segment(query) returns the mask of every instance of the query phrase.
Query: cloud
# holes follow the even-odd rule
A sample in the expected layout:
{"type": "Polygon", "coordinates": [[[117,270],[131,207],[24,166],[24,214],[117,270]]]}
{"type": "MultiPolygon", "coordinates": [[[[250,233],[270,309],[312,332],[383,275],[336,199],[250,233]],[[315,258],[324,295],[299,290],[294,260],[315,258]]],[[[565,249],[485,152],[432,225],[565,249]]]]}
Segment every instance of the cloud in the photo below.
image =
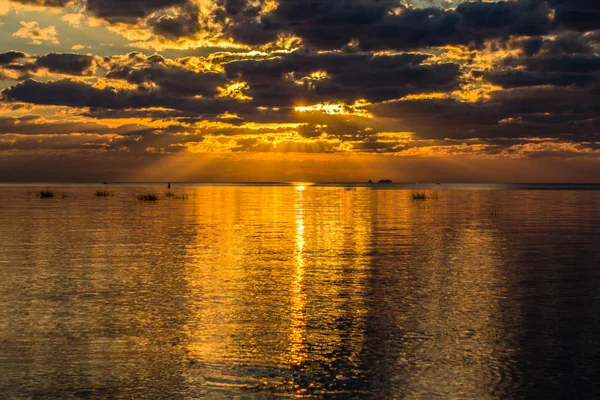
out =
{"type": "Polygon", "coordinates": [[[422,9],[407,9],[397,15],[389,15],[359,39],[362,49],[413,49],[425,46],[437,46],[461,44],[466,45],[473,44],[479,44],[488,39],[507,37],[511,35],[538,35],[548,33],[551,27],[551,21],[548,16],[550,11],[542,2],[522,0],[513,2],[469,2],[460,4],[455,10],[443,10],[434,8],[422,9]]]}
{"type": "Polygon", "coordinates": [[[44,105],[57,105],[81,108],[95,108],[121,110],[160,107],[178,110],[182,112],[192,112],[199,116],[203,115],[208,119],[213,119],[230,110],[241,109],[241,111],[250,112],[248,108],[244,109],[235,99],[208,99],[192,97],[183,97],[172,93],[160,91],[128,90],[129,89],[118,90],[112,87],[97,88],[80,81],[65,79],[45,83],[29,79],[2,91],[2,95],[9,100],[44,105]]]}
{"type": "Polygon", "coordinates": [[[373,105],[370,111],[377,117],[396,119],[399,123],[398,127],[407,131],[415,132],[416,137],[423,139],[471,139],[476,138],[492,140],[519,138],[560,138],[573,142],[594,142],[600,140],[598,132],[600,107],[595,93],[589,90],[571,87],[565,88],[544,87],[540,88],[524,88],[492,92],[489,102],[465,103],[450,99],[403,100],[373,105]]]}
{"type": "Polygon", "coordinates": [[[13,134],[31,135],[50,134],[89,133],[112,133],[115,131],[108,126],[92,122],[71,122],[61,123],[51,122],[38,115],[27,115],[20,117],[0,117],[0,135],[13,134]]]}
{"type": "MultiPolygon", "coordinates": [[[[55,52],[29,55],[17,49],[0,54],[0,79],[4,79],[0,109],[1,149],[29,151],[46,148],[59,151],[154,153],[192,152],[348,152],[397,154],[405,157],[475,155],[483,157],[597,157],[600,122],[600,28],[597,24],[598,2],[585,0],[460,1],[456,6],[432,6],[441,2],[382,0],[209,0],[109,0],[17,0],[29,11],[31,6],[49,7],[74,30],[83,33],[90,23],[105,24],[103,43],[115,32],[128,40],[128,45],[148,48],[147,53],[111,54],[118,46],[101,48],[102,55],[55,52]]],[[[38,22],[23,22],[15,35],[36,43],[59,44],[55,27],[40,28],[38,22]]],[[[94,49],[84,35],[68,44],[73,50],[94,49]]]]}
{"type": "Polygon", "coordinates": [[[40,75],[55,74],[81,76],[94,76],[102,59],[98,56],[69,53],[50,53],[40,56],[29,56],[24,53],[12,51],[5,53],[0,53],[0,66],[4,66],[4,72],[10,72],[14,75],[12,79],[21,80],[29,78],[36,74],[40,75]]]}
{"type": "Polygon", "coordinates": [[[36,68],[44,68],[53,73],[60,73],[74,75],[94,75],[97,66],[98,58],[92,55],[86,55],[67,53],[51,53],[38,57],[34,63],[36,68]]]}
{"type": "Polygon", "coordinates": [[[169,39],[177,39],[187,37],[192,37],[196,35],[201,31],[202,27],[200,23],[200,8],[195,4],[183,4],[176,13],[166,13],[154,16],[148,20],[148,24],[154,33],[169,39]]]}
{"type": "Polygon", "coordinates": [[[4,53],[0,53],[0,65],[10,64],[16,61],[22,60],[27,58],[28,56],[27,54],[22,52],[16,51],[9,51],[4,53]]]}
{"type": "Polygon", "coordinates": [[[486,39],[506,37],[513,35],[540,35],[550,32],[552,25],[549,7],[542,1],[530,0],[490,2],[466,2],[459,4],[456,9],[426,8],[421,9],[404,7],[393,1],[381,1],[353,0],[330,2],[318,0],[286,0],[280,2],[278,7],[270,13],[261,16],[259,21],[254,18],[239,18],[236,13],[230,32],[236,40],[250,44],[264,43],[271,40],[276,33],[289,32],[301,37],[309,46],[321,49],[336,49],[356,40],[362,50],[382,49],[409,50],[429,46],[480,43],[486,39]],[[260,35],[260,29],[266,33],[260,35]]]}
{"type": "Polygon", "coordinates": [[[29,79],[23,82],[2,91],[2,95],[8,99],[29,103],[48,105],[62,105],[74,107],[124,108],[126,108],[128,103],[126,96],[119,96],[117,91],[110,88],[98,89],[82,82],[73,81],[66,79],[45,83],[29,79]]]}
{"type": "Polygon", "coordinates": [[[73,13],[69,13],[62,16],[61,20],[65,21],[72,27],[78,28],[81,27],[87,17],[83,14],[73,13]]]}
{"type": "Polygon", "coordinates": [[[248,60],[228,63],[225,67],[228,78],[249,82],[250,87],[248,94],[258,106],[279,106],[316,103],[326,101],[335,101],[352,102],[358,99],[365,99],[369,101],[380,101],[398,98],[410,93],[419,93],[427,91],[450,89],[458,85],[459,66],[451,63],[433,64],[424,64],[430,55],[422,54],[410,54],[384,55],[329,53],[312,54],[294,53],[289,55],[262,61],[248,60]]]}
{"type": "Polygon", "coordinates": [[[148,64],[142,66],[138,65],[132,65],[118,66],[110,70],[107,74],[107,78],[121,79],[138,86],[140,89],[149,88],[154,85],[158,86],[163,92],[177,95],[192,96],[197,95],[212,96],[216,95],[218,86],[223,85],[227,80],[224,74],[210,71],[204,72],[196,72],[179,66],[166,64],[162,58],[157,57],[148,64]]]}
{"type": "MultiPolygon", "coordinates": [[[[156,38],[176,42],[184,38],[203,38],[216,41],[229,37],[238,43],[260,45],[273,41],[281,34],[292,34],[301,38],[306,45],[320,49],[337,49],[355,40],[364,50],[379,49],[412,50],[425,46],[480,43],[491,38],[504,38],[513,35],[539,35],[549,33],[552,28],[551,10],[546,2],[539,0],[529,0],[486,2],[463,2],[454,9],[430,7],[426,8],[410,8],[395,0],[352,0],[334,1],[310,0],[253,1],[245,0],[220,0],[201,2],[189,0],[133,0],[124,2],[119,0],[51,1],[17,0],[22,3],[60,7],[83,2],[88,13],[113,25],[113,29],[133,38],[133,34],[147,38],[149,29],[156,38]]],[[[565,15],[576,9],[555,0],[549,2],[565,15]]],[[[74,25],[81,24],[81,18],[68,13],[64,18],[74,25]]],[[[589,3],[588,9],[592,11],[597,7],[589,3]]]]}
{"type": "Polygon", "coordinates": [[[70,4],[75,2],[77,0],[10,0],[16,3],[20,3],[26,5],[45,7],[64,7],[70,4]]]}
{"type": "Polygon", "coordinates": [[[598,41],[595,35],[585,35],[571,32],[559,35],[553,38],[544,39],[537,37],[527,39],[520,42],[517,46],[522,46],[522,54],[518,56],[510,56],[504,59],[499,67],[485,75],[488,80],[494,83],[508,88],[524,86],[539,86],[543,85],[566,86],[574,85],[579,86],[590,86],[600,83],[600,57],[598,53],[598,41]]]}
{"type": "Polygon", "coordinates": [[[31,40],[30,44],[39,45],[43,42],[47,42],[55,44],[59,44],[56,28],[53,26],[49,26],[45,28],[41,28],[38,26],[38,22],[34,21],[28,22],[20,21],[21,28],[15,32],[11,36],[23,38],[31,40]]]}
{"type": "Polygon", "coordinates": [[[555,23],[558,27],[563,28],[581,31],[586,31],[600,29],[600,3],[595,0],[549,0],[549,5],[555,9],[555,23]]]}
{"type": "Polygon", "coordinates": [[[95,56],[64,53],[51,53],[24,64],[11,67],[20,70],[26,80],[26,73],[38,73],[43,69],[51,73],[81,76],[93,76],[99,66],[105,68],[106,87],[65,79],[43,82],[28,80],[3,91],[5,98],[39,104],[102,108],[119,110],[161,107],[177,110],[183,113],[198,112],[203,115],[229,112],[247,118],[258,118],[257,107],[290,107],[326,102],[343,102],[352,104],[358,101],[375,102],[395,99],[410,94],[458,88],[460,71],[458,65],[451,63],[428,63],[430,55],[419,53],[377,55],[346,53],[295,53],[265,60],[251,60],[233,61],[224,65],[225,72],[211,69],[192,70],[189,58],[174,62],[159,56],[146,57],[136,52],[124,57],[110,57],[102,59],[95,56]]]}
{"type": "Polygon", "coordinates": [[[95,16],[101,18],[105,19],[111,22],[121,22],[130,23],[135,22],[152,14],[157,11],[170,7],[182,6],[188,3],[187,0],[130,0],[126,1],[118,0],[86,0],[86,9],[95,16]]]}

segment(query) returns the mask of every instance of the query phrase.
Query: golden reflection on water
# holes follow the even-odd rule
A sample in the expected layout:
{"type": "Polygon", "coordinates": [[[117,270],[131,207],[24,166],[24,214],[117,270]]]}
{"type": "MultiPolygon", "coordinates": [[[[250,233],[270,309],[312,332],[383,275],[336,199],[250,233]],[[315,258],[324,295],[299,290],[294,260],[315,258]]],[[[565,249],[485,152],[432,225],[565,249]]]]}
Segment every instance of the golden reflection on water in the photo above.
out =
{"type": "Polygon", "coordinates": [[[291,345],[290,354],[290,362],[295,365],[300,365],[307,356],[307,350],[304,343],[306,330],[306,320],[305,315],[306,299],[306,295],[303,290],[304,268],[304,255],[303,251],[305,243],[304,234],[304,209],[303,198],[305,187],[301,185],[295,186],[296,192],[295,210],[296,220],[296,262],[294,274],[294,278],[291,289],[291,315],[290,338],[291,345]]]}
{"type": "MultiPolygon", "coordinates": [[[[549,251],[569,251],[557,237],[539,236],[540,228],[563,230],[567,239],[597,227],[599,199],[589,194],[579,194],[577,205],[588,204],[565,212],[561,195],[454,191],[441,191],[438,200],[412,202],[409,191],[300,185],[279,187],[221,186],[174,188],[189,195],[186,201],[163,198],[152,205],[135,200],[140,188],[118,187],[113,198],[98,200],[87,187],[71,187],[69,198],[44,201],[21,192],[0,192],[4,207],[0,219],[5,229],[0,231],[0,301],[0,383],[8,397],[60,398],[84,395],[98,398],[259,397],[498,398],[522,398],[523,375],[536,366],[523,359],[524,298],[534,292],[537,303],[549,287],[559,297],[561,285],[554,280],[523,290],[519,285],[534,262],[527,256],[532,244],[547,243],[549,251]],[[540,195],[546,197],[551,214],[538,211],[540,195]]],[[[553,342],[560,310],[553,306],[539,311],[549,330],[540,333],[546,346],[553,342]]],[[[545,271],[552,259],[539,266],[545,271]]]]}

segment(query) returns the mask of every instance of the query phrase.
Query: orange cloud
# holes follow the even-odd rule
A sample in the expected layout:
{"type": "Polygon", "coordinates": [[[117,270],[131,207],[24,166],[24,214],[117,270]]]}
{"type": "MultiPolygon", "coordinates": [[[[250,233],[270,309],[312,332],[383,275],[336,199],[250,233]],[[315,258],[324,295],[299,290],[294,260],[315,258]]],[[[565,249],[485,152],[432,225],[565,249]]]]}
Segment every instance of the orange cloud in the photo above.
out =
{"type": "Polygon", "coordinates": [[[57,33],[55,26],[49,26],[45,28],[40,28],[38,22],[34,21],[28,22],[22,21],[20,22],[21,28],[12,34],[13,36],[32,40],[31,41],[30,44],[39,45],[43,43],[43,42],[47,42],[55,44],[59,44],[57,33]]]}

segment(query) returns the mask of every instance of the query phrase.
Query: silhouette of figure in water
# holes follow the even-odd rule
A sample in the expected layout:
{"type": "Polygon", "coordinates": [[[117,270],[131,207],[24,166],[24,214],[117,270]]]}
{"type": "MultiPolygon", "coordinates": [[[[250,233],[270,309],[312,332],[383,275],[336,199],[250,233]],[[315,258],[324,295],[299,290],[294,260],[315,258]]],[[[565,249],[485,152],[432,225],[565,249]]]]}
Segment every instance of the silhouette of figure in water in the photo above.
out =
{"type": "Polygon", "coordinates": [[[168,184],[168,189],[172,188],[171,187],[171,185],[169,182],[168,184]]]}

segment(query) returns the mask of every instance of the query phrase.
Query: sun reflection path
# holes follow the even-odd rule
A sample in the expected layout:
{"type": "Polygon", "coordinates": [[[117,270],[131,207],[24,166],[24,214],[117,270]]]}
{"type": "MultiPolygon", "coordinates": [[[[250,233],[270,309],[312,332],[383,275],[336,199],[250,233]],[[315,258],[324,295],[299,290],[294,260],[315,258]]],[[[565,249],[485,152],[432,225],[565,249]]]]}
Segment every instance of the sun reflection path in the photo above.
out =
{"type": "Polygon", "coordinates": [[[290,338],[291,347],[290,352],[290,362],[298,367],[307,356],[307,352],[305,343],[306,323],[305,309],[306,305],[306,295],[303,290],[303,282],[305,270],[304,257],[304,249],[305,241],[304,232],[305,228],[304,223],[304,185],[296,185],[295,219],[296,223],[296,239],[294,278],[291,289],[291,315],[290,338]]]}

